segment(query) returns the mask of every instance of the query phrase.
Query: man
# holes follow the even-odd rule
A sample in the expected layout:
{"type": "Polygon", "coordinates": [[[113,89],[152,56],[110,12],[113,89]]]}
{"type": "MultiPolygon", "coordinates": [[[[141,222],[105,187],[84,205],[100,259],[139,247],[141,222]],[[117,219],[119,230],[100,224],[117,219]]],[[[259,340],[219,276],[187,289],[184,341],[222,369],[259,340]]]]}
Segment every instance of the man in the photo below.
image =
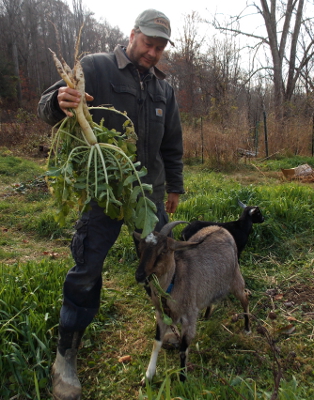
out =
{"type": "MultiPolygon", "coordinates": [[[[149,9],[139,15],[131,32],[127,48],[118,45],[113,53],[88,55],[81,60],[85,78],[86,99],[92,106],[111,105],[121,111],[126,111],[133,122],[138,136],[137,147],[137,156],[142,165],[146,167],[148,172],[142,181],[152,185],[153,193],[149,196],[156,205],[158,221],[156,228],[158,231],[168,220],[167,213],[175,213],[178,204],[180,192],[184,194],[182,172],[182,134],[178,107],[172,87],[164,79],[166,75],[155,66],[159,61],[168,42],[172,43],[170,39],[171,31],[169,18],[157,10],[149,9]],[[168,193],[165,210],[164,203],[165,190],[168,193]]],[[[77,376],[76,367],[77,351],[85,328],[89,325],[99,308],[103,263],[109,250],[115,242],[121,229],[122,221],[113,220],[104,214],[103,209],[94,202],[90,211],[84,213],[76,225],[76,232],[70,245],[75,264],[66,277],[63,290],[63,302],[60,315],[58,346],[56,360],[52,368],[53,392],[56,399],[81,399],[81,386],[77,376]]],[[[43,93],[38,106],[38,115],[49,124],[54,125],[66,116],[73,116],[69,109],[78,107],[80,95],[76,90],[66,87],[64,81],[59,81],[43,93]]],[[[106,127],[120,131],[124,120],[120,115],[100,110],[91,110],[95,122],[99,123],[104,117],[106,127]]]]}

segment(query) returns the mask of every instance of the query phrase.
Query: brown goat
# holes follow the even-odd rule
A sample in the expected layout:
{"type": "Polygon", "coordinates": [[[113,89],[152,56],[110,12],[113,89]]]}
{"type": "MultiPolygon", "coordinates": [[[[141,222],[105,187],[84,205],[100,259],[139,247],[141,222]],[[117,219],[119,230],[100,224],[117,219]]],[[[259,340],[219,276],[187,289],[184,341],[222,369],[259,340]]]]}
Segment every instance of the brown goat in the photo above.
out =
{"type": "MultiPolygon", "coordinates": [[[[180,380],[186,380],[186,364],[189,346],[196,333],[196,325],[199,313],[202,309],[211,305],[231,293],[240,300],[245,314],[245,331],[249,334],[250,328],[248,315],[249,311],[248,300],[244,281],[238,265],[237,248],[233,237],[226,229],[216,226],[210,226],[200,230],[186,242],[177,241],[167,236],[175,225],[186,222],[177,221],[165,225],[160,232],[153,232],[144,239],[140,239],[140,234],[134,233],[136,239],[140,240],[139,248],[140,260],[135,276],[138,283],[149,284],[151,289],[151,298],[156,310],[157,325],[155,339],[149,364],[146,373],[146,378],[151,380],[155,373],[158,354],[161,348],[164,336],[168,326],[164,321],[164,313],[171,319],[173,325],[181,324],[180,350],[181,369],[180,380]],[[161,288],[167,295],[160,294],[151,278],[154,274],[157,277],[161,288]]],[[[144,377],[142,383],[146,382],[144,377]]]]}

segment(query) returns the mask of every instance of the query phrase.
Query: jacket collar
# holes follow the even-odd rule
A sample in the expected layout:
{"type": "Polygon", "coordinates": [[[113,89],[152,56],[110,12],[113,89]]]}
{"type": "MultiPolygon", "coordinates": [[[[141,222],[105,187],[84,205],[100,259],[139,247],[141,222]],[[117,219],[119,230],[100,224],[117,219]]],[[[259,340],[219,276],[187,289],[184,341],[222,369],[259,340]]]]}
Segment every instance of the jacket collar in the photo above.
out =
{"type": "MultiPolygon", "coordinates": [[[[114,50],[114,54],[115,54],[119,70],[120,69],[124,69],[128,64],[132,64],[131,60],[126,56],[125,49],[122,45],[117,45],[114,50]]],[[[165,73],[164,73],[155,66],[151,68],[150,67],[149,73],[153,74],[156,78],[161,80],[165,79],[166,75],[165,73]]]]}

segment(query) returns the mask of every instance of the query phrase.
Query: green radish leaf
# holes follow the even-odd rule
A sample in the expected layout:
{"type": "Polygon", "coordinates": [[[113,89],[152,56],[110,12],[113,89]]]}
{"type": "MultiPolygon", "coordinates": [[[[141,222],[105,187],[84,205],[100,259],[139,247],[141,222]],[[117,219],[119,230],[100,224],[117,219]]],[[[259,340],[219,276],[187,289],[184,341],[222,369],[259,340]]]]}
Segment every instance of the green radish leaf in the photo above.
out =
{"type": "Polygon", "coordinates": [[[86,183],[82,182],[83,183],[77,182],[75,183],[74,183],[73,187],[77,189],[85,189],[86,187],[86,183]]]}
{"type": "Polygon", "coordinates": [[[130,202],[135,202],[138,196],[142,193],[141,188],[140,186],[135,186],[132,191],[131,195],[130,196],[130,202]]]}
{"type": "Polygon", "coordinates": [[[155,213],[156,212],[156,208],[155,204],[148,199],[144,199],[143,197],[140,197],[137,204],[136,211],[136,218],[135,225],[137,229],[142,229],[141,237],[143,238],[153,231],[158,221],[158,219],[155,213]]]}
{"type": "Polygon", "coordinates": [[[45,175],[47,176],[56,177],[61,175],[62,173],[62,168],[60,168],[54,167],[56,168],[52,168],[48,171],[46,171],[45,175]]]}
{"type": "Polygon", "coordinates": [[[169,326],[172,325],[173,322],[171,318],[165,314],[163,314],[163,322],[167,325],[169,326]]]}

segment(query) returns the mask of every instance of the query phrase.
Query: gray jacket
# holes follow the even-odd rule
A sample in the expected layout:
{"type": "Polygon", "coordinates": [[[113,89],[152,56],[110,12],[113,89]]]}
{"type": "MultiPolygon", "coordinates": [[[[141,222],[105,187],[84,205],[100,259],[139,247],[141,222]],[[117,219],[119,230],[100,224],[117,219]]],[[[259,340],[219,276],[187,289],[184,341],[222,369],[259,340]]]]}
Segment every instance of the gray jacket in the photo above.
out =
{"type": "MultiPolygon", "coordinates": [[[[139,72],[126,55],[122,47],[118,45],[112,54],[99,53],[85,56],[81,61],[84,71],[86,92],[94,97],[94,101],[88,105],[93,106],[114,106],[118,111],[126,112],[133,122],[138,136],[137,147],[137,158],[149,171],[142,181],[153,185],[153,194],[148,196],[156,203],[164,200],[165,189],[168,193],[184,193],[182,172],[183,168],[182,157],[183,152],[181,124],[178,107],[173,89],[164,79],[166,75],[155,67],[152,68],[142,81],[139,72]]],[[[65,85],[64,81],[59,81],[44,92],[38,106],[38,116],[50,125],[54,125],[66,116],[58,106],[57,97],[58,88],[65,85]]],[[[107,128],[121,131],[122,123],[126,120],[121,116],[115,113],[101,110],[91,110],[94,122],[99,123],[101,119],[105,119],[104,124],[107,128]]]]}

